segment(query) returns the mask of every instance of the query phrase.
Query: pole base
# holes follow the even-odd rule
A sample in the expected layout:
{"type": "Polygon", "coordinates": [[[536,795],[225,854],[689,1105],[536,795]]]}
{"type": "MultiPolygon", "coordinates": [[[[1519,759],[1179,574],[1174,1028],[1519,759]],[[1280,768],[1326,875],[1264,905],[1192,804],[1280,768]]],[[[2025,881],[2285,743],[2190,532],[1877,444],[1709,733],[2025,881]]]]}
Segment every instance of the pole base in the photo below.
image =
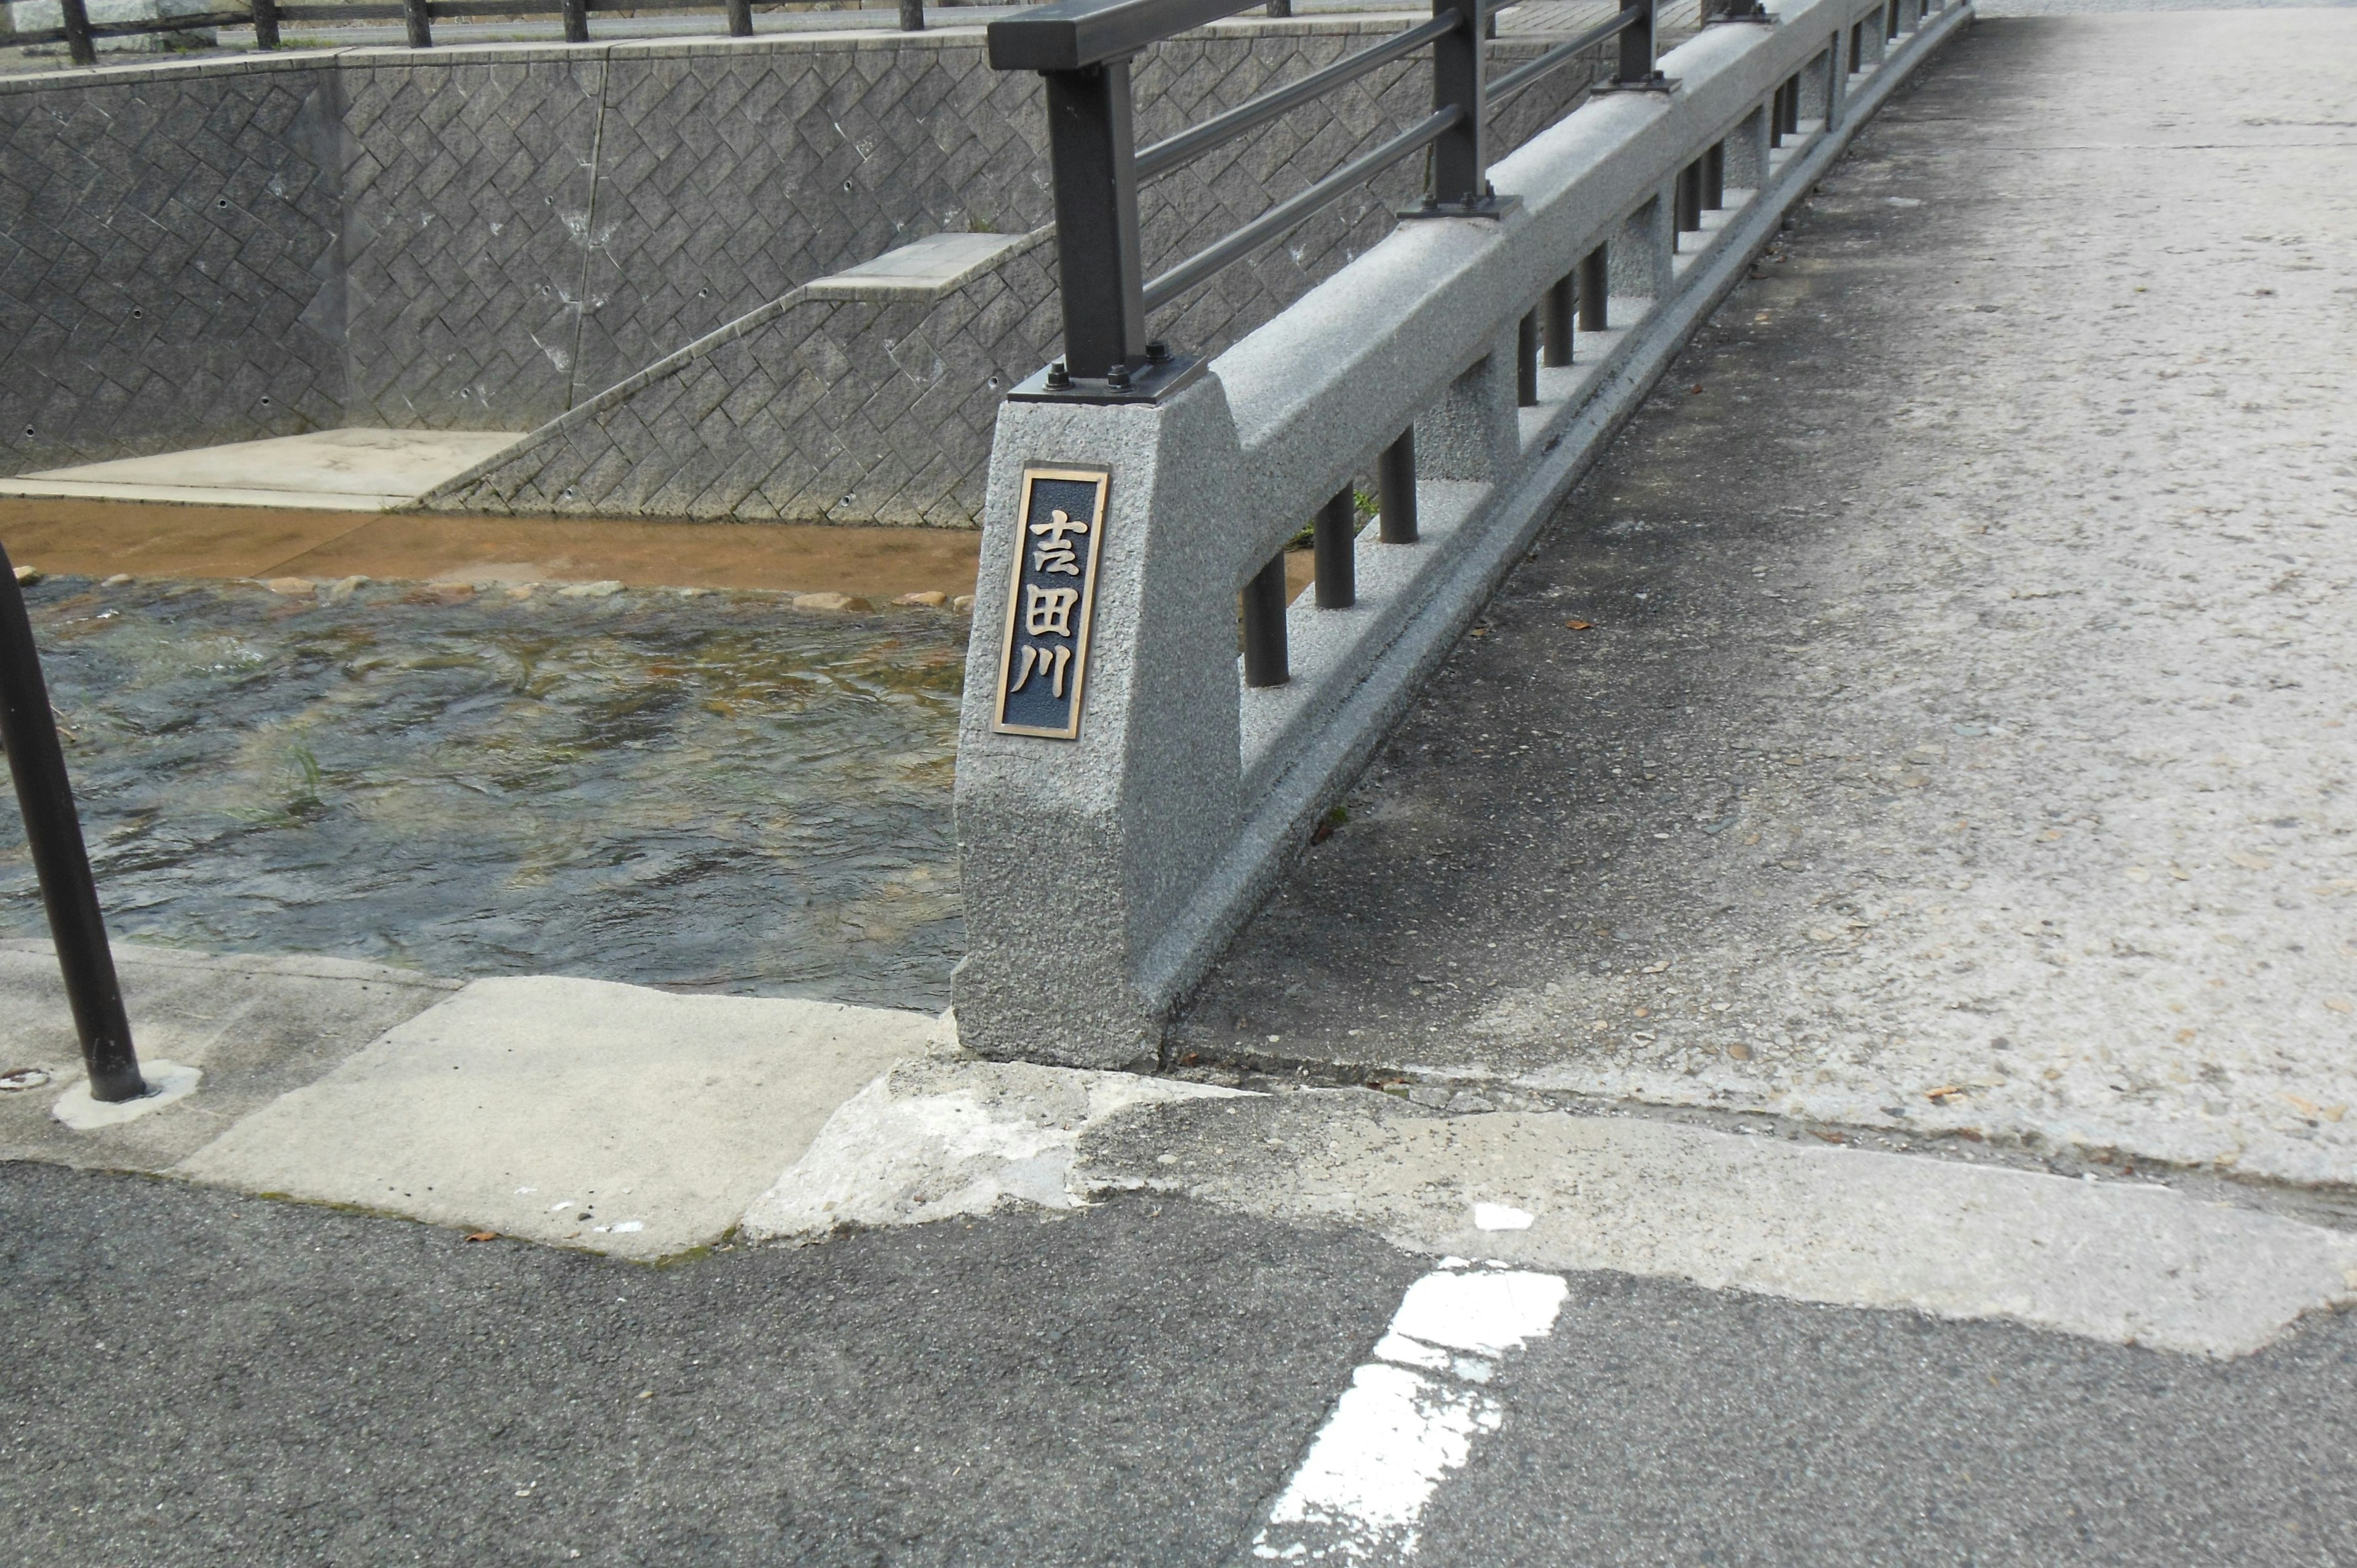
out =
{"type": "Polygon", "coordinates": [[[1597,84],[1590,89],[1591,96],[1609,93],[1629,92],[1641,92],[1674,93],[1681,87],[1681,79],[1669,78],[1657,70],[1651,78],[1634,81],[1611,81],[1597,84]]]}
{"type": "Polygon", "coordinates": [[[1060,362],[1036,372],[1006,393],[1009,401],[1105,405],[1157,403],[1198,380],[1207,369],[1207,361],[1199,355],[1180,355],[1148,360],[1130,372],[1126,385],[1116,386],[1107,378],[1066,376],[1060,362]]]}
{"type": "Polygon", "coordinates": [[[1500,219],[1519,209],[1523,203],[1518,195],[1500,195],[1494,192],[1489,192],[1465,202],[1443,202],[1430,197],[1417,204],[1396,207],[1393,209],[1395,217],[1403,220],[1441,219],[1500,219]]]}

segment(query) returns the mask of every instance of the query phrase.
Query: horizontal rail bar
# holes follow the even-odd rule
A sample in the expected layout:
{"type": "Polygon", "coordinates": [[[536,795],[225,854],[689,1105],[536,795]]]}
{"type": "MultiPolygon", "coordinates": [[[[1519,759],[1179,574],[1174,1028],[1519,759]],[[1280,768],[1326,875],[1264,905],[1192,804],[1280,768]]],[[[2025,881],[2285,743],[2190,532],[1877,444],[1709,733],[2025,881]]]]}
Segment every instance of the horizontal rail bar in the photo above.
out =
{"type": "Polygon", "coordinates": [[[1642,20],[1644,12],[1633,9],[1623,11],[1496,78],[1488,85],[1486,103],[1493,111],[1508,99],[1575,59],[1581,53],[1614,37],[1642,20]]]}
{"type": "Polygon", "coordinates": [[[1152,177],[1185,164],[1251,129],[1402,57],[1454,30],[1459,25],[1454,16],[1436,17],[1254,99],[1211,120],[1138,152],[1135,165],[1140,179],[1152,177]]]}
{"type": "MultiPolygon", "coordinates": [[[[216,12],[128,21],[91,24],[89,31],[92,38],[127,37],[156,33],[245,25],[250,19],[247,11],[216,12]]],[[[0,32],[0,48],[18,48],[70,41],[67,30],[61,27],[17,32],[0,32]]]]}
{"type": "Polygon", "coordinates": [[[1429,145],[1459,123],[1464,111],[1453,103],[1351,163],[1147,284],[1144,290],[1144,306],[1151,311],[1314,214],[1351,188],[1429,145]]]}
{"type": "MultiPolygon", "coordinates": [[[[407,13],[399,0],[360,0],[356,3],[281,5],[277,12],[282,21],[319,22],[399,20],[407,13]]],[[[436,19],[494,16],[560,16],[561,0],[429,0],[429,15],[436,19]]],[[[726,0],[586,0],[591,14],[653,10],[725,10],[726,0]]],[[[780,0],[762,0],[755,8],[765,10],[788,8],[780,0]]],[[[221,15],[240,24],[247,19],[243,12],[221,15]]],[[[790,0],[792,4],[809,3],[805,0],[790,0]]],[[[863,5],[863,11],[881,8],[863,5]]]]}
{"type": "Polygon", "coordinates": [[[1065,70],[1083,69],[1135,54],[1157,42],[1258,5],[1262,0],[1060,0],[989,23],[986,31],[988,61],[996,70],[1065,70]]]}

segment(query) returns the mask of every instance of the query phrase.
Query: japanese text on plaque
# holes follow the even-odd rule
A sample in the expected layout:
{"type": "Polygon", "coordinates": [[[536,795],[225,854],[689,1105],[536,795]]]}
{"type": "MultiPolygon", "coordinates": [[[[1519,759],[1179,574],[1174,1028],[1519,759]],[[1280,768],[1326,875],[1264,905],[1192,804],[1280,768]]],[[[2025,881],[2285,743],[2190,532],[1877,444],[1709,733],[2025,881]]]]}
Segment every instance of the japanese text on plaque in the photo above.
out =
{"type": "Polygon", "coordinates": [[[1072,739],[1078,733],[1109,474],[1100,471],[1040,468],[1025,471],[1018,538],[1002,655],[996,731],[1072,739]]]}

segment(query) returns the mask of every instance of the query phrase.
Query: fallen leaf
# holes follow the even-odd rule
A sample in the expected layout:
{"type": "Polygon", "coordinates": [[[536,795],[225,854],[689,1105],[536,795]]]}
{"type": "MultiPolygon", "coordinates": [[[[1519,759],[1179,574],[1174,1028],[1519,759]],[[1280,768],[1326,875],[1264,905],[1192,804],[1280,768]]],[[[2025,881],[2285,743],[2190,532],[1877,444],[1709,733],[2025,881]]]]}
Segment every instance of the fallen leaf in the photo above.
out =
{"type": "Polygon", "coordinates": [[[2269,868],[2272,863],[2267,857],[2255,854],[2234,853],[2226,857],[2235,865],[2253,870],[2265,870],[2269,868]]]}
{"type": "Polygon", "coordinates": [[[466,1234],[463,1240],[468,1242],[486,1242],[499,1239],[500,1233],[492,1230],[480,1230],[466,1234]]]}
{"type": "Polygon", "coordinates": [[[1566,628],[1577,630],[1586,630],[1594,628],[1594,623],[1582,619],[1570,619],[1564,623],[1566,628]]]}
{"type": "Polygon", "coordinates": [[[1827,1143],[1838,1144],[1846,1143],[1846,1139],[1838,1133],[1812,1129],[1812,1134],[1827,1143]]]}
{"type": "Polygon", "coordinates": [[[2321,1112],[2321,1108],[2316,1103],[2302,1097],[2287,1092],[2282,1092],[2279,1097],[2300,1112],[2305,1116],[2319,1116],[2321,1112]]]}
{"type": "Polygon", "coordinates": [[[2343,997],[2328,997],[2323,1000],[2323,1004],[2327,1009],[2342,1014],[2349,1014],[2352,1012],[2352,1004],[2350,999],[2343,997]]]}
{"type": "Polygon", "coordinates": [[[1926,1098],[1936,1102],[1942,1102],[1948,1099],[1962,1096],[1965,1091],[1962,1086],[1947,1085],[1926,1091],[1926,1098]]]}

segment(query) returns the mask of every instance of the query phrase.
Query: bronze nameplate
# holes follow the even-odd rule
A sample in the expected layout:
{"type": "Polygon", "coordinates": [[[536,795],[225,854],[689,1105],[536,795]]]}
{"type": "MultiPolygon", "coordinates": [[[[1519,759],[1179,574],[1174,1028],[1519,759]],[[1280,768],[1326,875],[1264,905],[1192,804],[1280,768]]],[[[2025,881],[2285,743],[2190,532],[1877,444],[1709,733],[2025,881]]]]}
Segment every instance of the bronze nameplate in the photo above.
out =
{"type": "Polygon", "coordinates": [[[1002,646],[995,732],[1070,740],[1078,736],[1110,476],[1107,471],[1042,467],[1026,469],[1017,516],[1019,532],[1002,646]]]}

